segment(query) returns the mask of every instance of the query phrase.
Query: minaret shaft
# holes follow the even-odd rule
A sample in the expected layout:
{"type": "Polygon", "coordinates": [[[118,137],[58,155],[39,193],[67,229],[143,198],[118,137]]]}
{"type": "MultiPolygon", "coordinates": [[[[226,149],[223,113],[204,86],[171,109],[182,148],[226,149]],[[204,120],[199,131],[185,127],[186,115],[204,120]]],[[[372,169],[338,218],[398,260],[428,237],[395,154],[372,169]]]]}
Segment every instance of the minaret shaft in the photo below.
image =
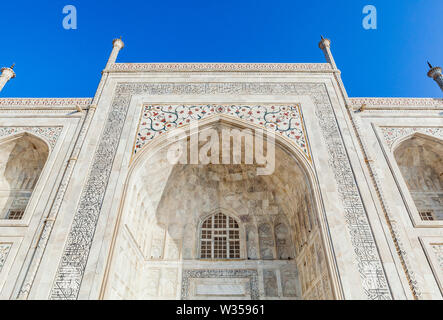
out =
{"type": "Polygon", "coordinates": [[[439,86],[442,91],[443,91],[443,79],[442,68],[438,67],[433,67],[429,70],[428,75],[428,76],[434,80],[439,86]]]}
{"type": "Polygon", "coordinates": [[[2,68],[1,71],[2,72],[0,76],[0,91],[2,91],[2,90],[8,81],[16,76],[14,70],[13,72],[13,67],[9,68],[2,68]]]}

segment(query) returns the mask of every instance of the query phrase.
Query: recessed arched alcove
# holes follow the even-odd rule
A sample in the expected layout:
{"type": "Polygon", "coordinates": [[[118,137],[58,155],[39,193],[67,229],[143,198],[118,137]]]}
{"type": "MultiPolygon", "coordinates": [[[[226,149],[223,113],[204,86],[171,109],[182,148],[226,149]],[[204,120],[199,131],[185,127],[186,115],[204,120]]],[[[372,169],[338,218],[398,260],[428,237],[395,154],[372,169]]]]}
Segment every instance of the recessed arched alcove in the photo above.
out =
{"type": "MultiPolygon", "coordinates": [[[[171,164],[167,157],[169,144],[154,143],[151,150],[140,153],[132,167],[127,182],[125,196],[122,206],[102,295],[103,299],[216,299],[220,298],[247,299],[333,299],[334,295],[318,209],[313,191],[312,176],[308,173],[307,162],[279,142],[275,144],[275,169],[271,175],[257,175],[258,164],[171,164]],[[232,247],[238,245],[239,252],[231,251],[232,247]],[[228,253],[224,255],[223,246],[228,253]]],[[[218,132],[232,125],[222,122],[215,122],[207,125],[218,132]]],[[[220,150],[231,152],[229,145],[221,144],[220,150]]]]}
{"type": "Polygon", "coordinates": [[[436,138],[430,137],[420,134],[416,134],[409,137],[398,144],[394,151],[394,155],[399,168],[406,183],[413,200],[422,220],[426,221],[443,220],[443,142],[436,138]]]}
{"type": "Polygon", "coordinates": [[[21,134],[6,138],[0,142],[0,219],[18,220],[22,218],[30,198],[42,171],[48,157],[49,149],[46,143],[40,139],[28,133],[21,134]]]}

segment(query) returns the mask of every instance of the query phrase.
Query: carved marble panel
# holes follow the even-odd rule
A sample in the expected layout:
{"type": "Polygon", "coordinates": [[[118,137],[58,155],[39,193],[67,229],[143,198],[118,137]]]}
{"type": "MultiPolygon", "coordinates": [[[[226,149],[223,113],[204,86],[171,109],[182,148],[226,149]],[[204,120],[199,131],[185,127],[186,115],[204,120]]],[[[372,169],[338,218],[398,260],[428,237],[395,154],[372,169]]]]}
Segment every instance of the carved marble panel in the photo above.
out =
{"type": "Polygon", "coordinates": [[[434,244],[431,246],[434,254],[439,267],[442,273],[443,273],[443,244],[434,244]]]}
{"type": "Polygon", "coordinates": [[[0,243],[0,271],[1,273],[2,269],[6,262],[6,260],[11,249],[12,245],[11,243],[0,243]]]}
{"type": "Polygon", "coordinates": [[[268,297],[277,297],[279,296],[278,292],[278,288],[276,272],[275,270],[263,270],[263,280],[265,292],[265,296],[268,297]]]}
{"type": "MultiPolygon", "coordinates": [[[[182,281],[181,298],[185,300],[189,299],[190,295],[190,283],[192,279],[225,279],[228,283],[233,279],[240,279],[244,278],[249,280],[247,286],[245,294],[254,300],[259,300],[258,277],[257,270],[250,270],[246,269],[242,270],[238,270],[234,269],[228,270],[219,269],[213,270],[201,269],[203,270],[183,270],[182,281]]],[[[231,288],[231,292],[233,291],[232,289],[237,289],[236,292],[239,290],[236,288],[231,288]]]]}
{"type": "Polygon", "coordinates": [[[295,265],[288,265],[280,268],[283,296],[286,297],[296,297],[301,295],[299,291],[300,289],[299,287],[300,285],[298,281],[298,273],[295,265]]]}

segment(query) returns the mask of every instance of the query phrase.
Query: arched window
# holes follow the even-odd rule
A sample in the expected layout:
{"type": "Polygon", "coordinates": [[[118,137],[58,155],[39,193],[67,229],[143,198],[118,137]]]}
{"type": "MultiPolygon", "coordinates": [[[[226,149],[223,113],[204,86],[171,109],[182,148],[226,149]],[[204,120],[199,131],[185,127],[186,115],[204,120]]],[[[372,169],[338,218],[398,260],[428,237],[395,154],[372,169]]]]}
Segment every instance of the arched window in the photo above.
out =
{"type": "Polygon", "coordinates": [[[0,144],[0,219],[20,220],[23,216],[29,200],[39,178],[48,156],[49,151],[47,145],[39,139],[31,135],[23,134],[12,138],[0,144]]]}
{"type": "Polygon", "coordinates": [[[227,216],[222,213],[218,213],[208,217],[202,224],[200,235],[200,257],[203,259],[240,259],[240,229],[236,220],[231,217],[227,216]]]}
{"type": "Polygon", "coordinates": [[[394,155],[412,197],[422,220],[428,221],[437,220],[443,220],[443,143],[439,141],[434,140],[420,136],[415,136],[402,142],[398,148],[394,151],[394,155]]]}

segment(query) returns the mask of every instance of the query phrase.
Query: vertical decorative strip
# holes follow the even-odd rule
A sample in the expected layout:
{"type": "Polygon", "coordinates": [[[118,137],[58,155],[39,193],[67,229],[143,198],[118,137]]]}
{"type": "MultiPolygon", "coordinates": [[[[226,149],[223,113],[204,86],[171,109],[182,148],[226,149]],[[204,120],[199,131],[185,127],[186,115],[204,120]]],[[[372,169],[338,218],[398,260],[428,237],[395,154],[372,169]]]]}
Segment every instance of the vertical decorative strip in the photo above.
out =
{"type": "MultiPolygon", "coordinates": [[[[398,255],[399,257],[414,299],[420,299],[421,295],[421,292],[416,279],[415,273],[411,264],[401,236],[397,222],[393,218],[387,202],[383,194],[382,188],[382,184],[378,175],[377,169],[369,158],[368,149],[365,142],[362,138],[360,131],[361,124],[358,117],[357,119],[352,110],[348,107],[347,111],[352,123],[362,152],[374,187],[379,200],[393,241],[398,255]]],[[[385,139],[388,139],[390,135],[385,132],[385,139]]],[[[391,143],[387,140],[387,144],[391,143]]]]}
{"type": "Polygon", "coordinates": [[[87,261],[95,230],[110,174],[116,152],[125,120],[130,99],[130,95],[124,95],[115,98],[106,122],[105,128],[94,156],[92,167],[89,173],[85,187],[82,192],[81,198],[74,219],[57,273],[53,288],[50,295],[50,299],[76,299],[79,291],[81,281],[87,261]]]}

